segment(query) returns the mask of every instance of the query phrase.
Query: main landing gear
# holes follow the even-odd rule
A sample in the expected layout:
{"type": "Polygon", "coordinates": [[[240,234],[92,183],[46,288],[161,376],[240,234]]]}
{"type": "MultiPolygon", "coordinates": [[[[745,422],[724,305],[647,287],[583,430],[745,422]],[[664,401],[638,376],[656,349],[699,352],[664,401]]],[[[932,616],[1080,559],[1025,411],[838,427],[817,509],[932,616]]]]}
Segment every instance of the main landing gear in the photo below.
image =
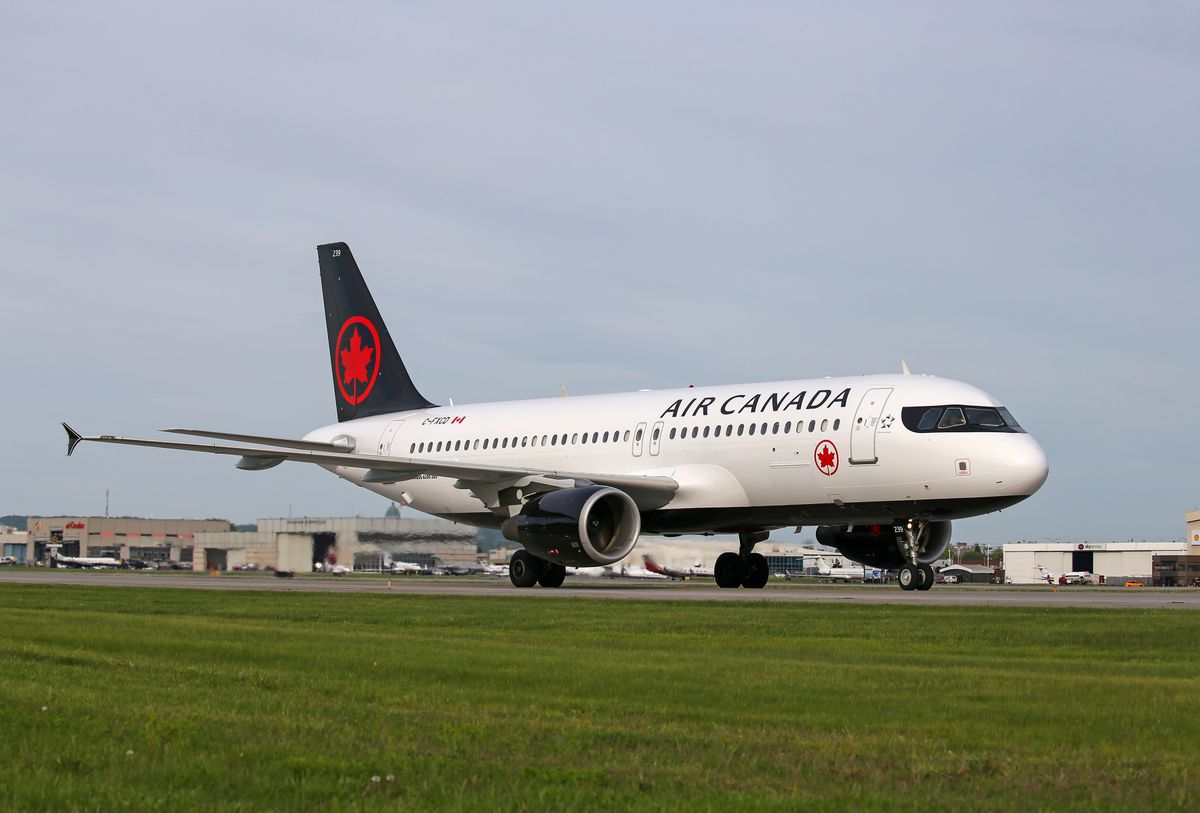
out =
{"type": "Polygon", "coordinates": [[[518,550],[512,556],[510,562],[510,581],[515,587],[529,588],[539,583],[542,587],[553,588],[561,586],[565,580],[566,572],[565,566],[540,559],[523,550],[518,550]]]}
{"type": "Polygon", "coordinates": [[[901,544],[905,558],[909,559],[899,570],[898,579],[901,589],[906,591],[917,590],[927,591],[932,588],[935,580],[934,571],[930,565],[919,563],[918,557],[928,540],[929,531],[928,524],[923,520],[909,520],[905,525],[901,544]]]}
{"type": "Polygon", "coordinates": [[[715,564],[714,574],[718,588],[736,588],[740,586],[753,589],[764,588],[769,578],[767,559],[761,554],[753,552],[754,545],[768,538],[770,532],[764,531],[739,533],[739,552],[725,552],[720,555],[715,564]]]}

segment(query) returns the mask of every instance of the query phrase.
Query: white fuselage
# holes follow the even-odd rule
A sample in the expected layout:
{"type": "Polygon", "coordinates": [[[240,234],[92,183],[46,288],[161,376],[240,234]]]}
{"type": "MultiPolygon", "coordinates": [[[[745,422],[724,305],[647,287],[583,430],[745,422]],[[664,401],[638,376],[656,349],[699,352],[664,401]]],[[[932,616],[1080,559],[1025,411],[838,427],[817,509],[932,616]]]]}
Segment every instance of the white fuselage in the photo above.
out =
{"type": "MultiPolygon", "coordinates": [[[[919,434],[901,421],[902,408],[935,405],[1003,406],[984,392],[964,383],[927,376],[881,375],[818,379],[438,407],[351,420],[314,430],[305,439],[328,442],[350,436],[358,452],[398,457],[549,469],[668,476],[680,484],[670,503],[644,517],[643,531],[653,533],[724,531],[801,525],[885,522],[908,515],[950,519],[981,514],[1011,505],[1036,492],[1047,476],[1046,457],[1035,440],[1023,432],[954,432],[919,434]]],[[[424,512],[479,525],[498,525],[479,499],[451,477],[420,476],[392,484],[363,483],[366,468],[331,467],[338,476],[424,512]]]]}

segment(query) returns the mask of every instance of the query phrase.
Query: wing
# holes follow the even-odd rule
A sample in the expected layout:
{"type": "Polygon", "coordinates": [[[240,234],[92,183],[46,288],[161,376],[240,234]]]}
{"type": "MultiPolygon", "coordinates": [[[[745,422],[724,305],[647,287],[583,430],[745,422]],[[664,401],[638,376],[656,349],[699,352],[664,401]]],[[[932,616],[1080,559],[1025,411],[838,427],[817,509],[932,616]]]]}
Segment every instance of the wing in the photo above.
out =
{"type": "Polygon", "coordinates": [[[642,510],[652,510],[667,504],[679,488],[678,481],[666,476],[565,471],[357,453],[341,445],[260,436],[190,430],[167,430],[182,434],[245,440],[260,445],[240,446],[120,437],[110,435],[84,436],[63,422],[68,438],[68,456],[84,441],[208,453],[240,457],[237,467],[248,471],[267,469],[287,461],[366,470],[362,482],[372,484],[387,484],[411,479],[423,474],[457,479],[456,486],[473,492],[492,510],[505,503],[504,491],[528,484],[541,487],[531,491],[568,488],[586,484],[608,485],[628,493],[642,510]]]}

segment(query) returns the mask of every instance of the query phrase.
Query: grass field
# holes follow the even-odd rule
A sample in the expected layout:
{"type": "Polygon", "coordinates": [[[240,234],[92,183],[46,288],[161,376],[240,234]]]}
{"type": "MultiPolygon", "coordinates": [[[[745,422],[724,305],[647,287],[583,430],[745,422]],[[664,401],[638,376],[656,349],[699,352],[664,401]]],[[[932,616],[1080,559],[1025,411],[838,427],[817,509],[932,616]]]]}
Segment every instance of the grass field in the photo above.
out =
{"type": "Polygon", "coordinates": [[[3,585],[0,593],[0,810],[236,809],[521,809],[1105,810],[1195,810],[1200,804],[1200,617],[1191,612],[655,602],[218,591],[3,585]]]}

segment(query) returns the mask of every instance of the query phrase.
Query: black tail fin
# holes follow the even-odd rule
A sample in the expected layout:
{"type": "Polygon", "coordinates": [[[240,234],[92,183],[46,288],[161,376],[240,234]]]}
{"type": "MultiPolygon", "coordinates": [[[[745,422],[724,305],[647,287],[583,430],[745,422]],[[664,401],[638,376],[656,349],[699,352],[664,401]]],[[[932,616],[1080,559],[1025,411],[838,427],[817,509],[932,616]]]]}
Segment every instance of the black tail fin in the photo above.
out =
{"type": "Polygon", "coordinates": [[[344,243],[318,245],[319,265],[326,315],[335,397],[339,422],[384,413],[419,409],[434,406],[417,391],[396,349],[348,246],[344,243]]]}

